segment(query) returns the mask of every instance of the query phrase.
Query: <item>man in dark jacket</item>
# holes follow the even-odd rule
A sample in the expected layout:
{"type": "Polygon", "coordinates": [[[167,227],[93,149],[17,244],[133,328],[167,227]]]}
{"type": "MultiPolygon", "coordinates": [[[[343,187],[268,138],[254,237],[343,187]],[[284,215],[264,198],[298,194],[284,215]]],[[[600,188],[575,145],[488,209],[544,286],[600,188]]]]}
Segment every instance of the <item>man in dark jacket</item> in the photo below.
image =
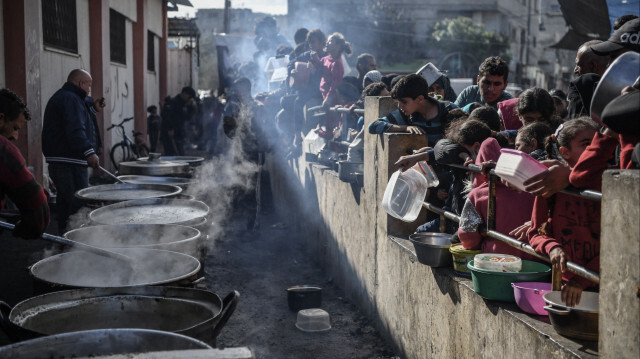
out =
{"type": "Polygon", "coordinates": [[[180,94],[171,99],[166,101],[163,107],[161,114],[162,119],[160,136],[163,146],[163,154],[166,156],[184,156],[185,131],[184,128],[185,121],[189,119],[195,113],[196,107],[195,99],[197,94],[194,89],[190,87],[184,87],[180,94]]]}
{"type": "Polygon", "coordinates": [[[57,198],[56,202],[58,225],[58,233],[62,234],[66,229],[68,218],[82,206],[82,202],[75,197],[75,192],[88,186],[88,175],[87,166],[99,169],[99,159],[96,153],[97,146],[95,132],[95,125],[85,103],[85,99],[91,91],[92,79],[90,74],[86,70],[76,69],[69,73],[66,83],[49,99],[44,112],[42,136],[42,149],[48,166],[49,174],[57,189],[57,198]]]}

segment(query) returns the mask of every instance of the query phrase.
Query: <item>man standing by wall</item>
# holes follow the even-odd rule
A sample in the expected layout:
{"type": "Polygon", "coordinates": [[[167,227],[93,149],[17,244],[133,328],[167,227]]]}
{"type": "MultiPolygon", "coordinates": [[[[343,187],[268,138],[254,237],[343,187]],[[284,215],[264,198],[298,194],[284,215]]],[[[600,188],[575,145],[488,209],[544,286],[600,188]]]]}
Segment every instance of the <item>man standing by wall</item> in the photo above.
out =
{"type": "Polygon", "coordinates": [[[92,77],[86,70],[76,69],[69,73],[66,83],[49,99],[44,112],[42,136],[42,149],[48,166],[49,174],[57,189],[57,208],[58,234],[62,234],[66,229],[68,218],[82,206],[82,202],[75,197],[75,192],[88,186],[88,175],[87,166],[99,169],[99,159],[95,151],[97,147],[94,124],[85,103],[85,98],[91,93],[92,77]]]}
{"type": "Polygon", "coordinates": [[[186,120],[190,120],[191,116],[195,113],[196,107],[195,99],[197,94],[194,89],[190,87],[184,87],[178,95],[171,99],[166,101],[163,107],[161,114],[162,119],[160,136],[163,146],[163,154],[166,156],[184,156],[185,131],[184,126],[186,120]]]}

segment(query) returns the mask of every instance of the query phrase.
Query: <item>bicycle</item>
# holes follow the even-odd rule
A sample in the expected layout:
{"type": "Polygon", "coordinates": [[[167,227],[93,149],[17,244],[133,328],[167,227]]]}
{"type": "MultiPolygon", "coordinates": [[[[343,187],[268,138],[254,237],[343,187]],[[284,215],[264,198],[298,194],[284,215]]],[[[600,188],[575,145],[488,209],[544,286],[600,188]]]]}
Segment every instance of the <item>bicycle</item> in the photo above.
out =
{"type": "Polygon", "coordinates": [[[118,171],[119,169],[119,164],[123,162],[135,160],[142,157],[148,157],[150,150],[142,137],[143,133],[142,132],[133,130],[132,133],[134,137],[134,141],[131,140],[126,134],[123,124],[134,119],[133,117],[123,119],[121,123],[117,124],[113,124],[106,130],[109,131],[114,128],[119,128],[122,139],[121,141],[113,146],[110,151],[110,159],[118,171]]]}

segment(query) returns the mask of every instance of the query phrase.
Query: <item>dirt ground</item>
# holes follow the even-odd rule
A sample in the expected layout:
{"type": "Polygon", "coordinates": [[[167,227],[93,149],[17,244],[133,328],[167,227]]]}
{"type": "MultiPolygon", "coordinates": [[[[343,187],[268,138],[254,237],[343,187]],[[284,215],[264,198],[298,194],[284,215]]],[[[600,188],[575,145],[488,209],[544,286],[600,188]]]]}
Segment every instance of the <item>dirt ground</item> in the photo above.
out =
{"type": "MultiPolygon", "coordinates": [[[[370,322],[341,292],[304,253],[304,249],[288,231],[287,224],[272,213],[264,213],[261,217],[261,228],[258,232],[246,231],[246,219],[239,217],[235,223],[230,223],[221,239],[217,240],[209,251],[205,264],[205,286],[222,297],[236,289],[240,294],[239,305],[218,337],[218,347],[232,347],[247,346],[253,349],[257,358],[311,358],[315,359],[332,358],[397,358],[390,346],[385,343],[370,322]],[[330,314],[332,327],[328,332],[314,333],[303,332],[295,327],[297,313],[288,310],[286,288],[301,284],[311,284],[323,287],[321,308],[330,314]]],[[[27,267],[41,259],[43,250],[49,246],[44,240],[27,241],[11,237],[10,231],[0,231],[0,242],[2,246],[0,253],[0,299],[12,306],[20,301],[33,296],[33,282],[27,267]]],[[[4,333],[0,331],[0,346],[10,343],[4,333]]],[[[57,228],[53,222],[49,228],[57,228]]]]}
{"type": "Polygon", "coordinates": [[[233,225],[221,240],[217,241],[206,261],[206,282],[208,287],[222,297],[232,290],[240,291],[241,295],[238,307],[218,338],[218,346],[230,347],[239,346],[250,346],[258,358],[276,358],[280,359],[295,358],[333,359],[338,358],[398,358],[371,324],[328,278],[305,255],[301,243],[297,241],[295,236],[290,235],[286,224],[271,213],[261,216],[261,230],[256,233],[245,230],[241,225],[233,225]],[[330,314],[332,328],[328,332],[312,333],[303,332],[295,327],[297,314],[288,309],[286,287],[310,283],[322,287],[322,308],[330,314]]]}

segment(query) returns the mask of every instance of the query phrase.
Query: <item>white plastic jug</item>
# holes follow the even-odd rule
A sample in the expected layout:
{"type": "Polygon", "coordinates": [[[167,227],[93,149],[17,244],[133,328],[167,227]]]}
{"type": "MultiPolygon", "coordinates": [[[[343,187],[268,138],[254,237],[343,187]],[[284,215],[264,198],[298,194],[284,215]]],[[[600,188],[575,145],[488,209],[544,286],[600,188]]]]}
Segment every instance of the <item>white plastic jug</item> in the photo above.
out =
{"type": "Polygon", "coordinates": [[[420,212],[428,187],[436,187],[439,183],[437,176],[426,162],[422,161],[404,172],[400,170],[396,171],[391,177],[386,187],[382,202],[383,209],[390,215],[406,222],[412,222],[416,220],[420,212]]]}

